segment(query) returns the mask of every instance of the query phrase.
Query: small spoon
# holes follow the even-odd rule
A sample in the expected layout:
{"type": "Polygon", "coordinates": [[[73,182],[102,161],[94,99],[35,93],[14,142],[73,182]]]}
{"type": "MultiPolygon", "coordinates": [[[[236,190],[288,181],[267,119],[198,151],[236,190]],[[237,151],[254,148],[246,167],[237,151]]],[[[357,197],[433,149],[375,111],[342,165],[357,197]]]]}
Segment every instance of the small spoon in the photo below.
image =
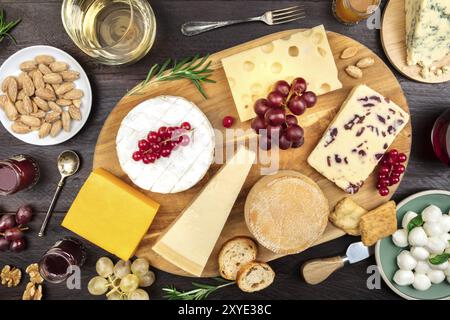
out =
{"type": "Polygon", "coordinates": [[[80,160],[78,155],[73,151],[68,150],[61,153],[58,157],[57,163],[58,165],[58,169],[61,175],[61,178],[58,184],[58,186],[54,195],[51,203],[44,220],[39,233],[38,234],[39,237],[43,237],[47,225],[50,218],[57,199],[61,190],[64,185],[65,179],[75,174],[79,170],[80,164],[80,160]]]}

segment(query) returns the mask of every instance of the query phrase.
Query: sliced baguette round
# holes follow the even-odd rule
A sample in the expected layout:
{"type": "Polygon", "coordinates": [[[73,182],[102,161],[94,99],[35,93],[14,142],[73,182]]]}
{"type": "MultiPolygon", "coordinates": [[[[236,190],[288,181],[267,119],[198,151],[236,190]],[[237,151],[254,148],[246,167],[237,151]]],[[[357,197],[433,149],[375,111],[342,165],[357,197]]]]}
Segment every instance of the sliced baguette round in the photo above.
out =
{"type": "Polygon", "coordinates": [[[238,286],[242,291],[251,293],[252,292],[256,292],[265,289],[273,283],[275,277],[275,273],[271,267],[267,264],[262,262],[250,262],[241,267],[237,274],[236,282],[238,286]]]}
{"type": "Polygon", "coordinates": [[[250,238],[242,236],[238,236],[227,241],[222,247],[219,253],[218,259],[219,269],[220,275],[224,278],[228,280],[236,280],[237,273],[240,268],[247,263],[255,260],[257,256],[257,244],[250,238]]]}

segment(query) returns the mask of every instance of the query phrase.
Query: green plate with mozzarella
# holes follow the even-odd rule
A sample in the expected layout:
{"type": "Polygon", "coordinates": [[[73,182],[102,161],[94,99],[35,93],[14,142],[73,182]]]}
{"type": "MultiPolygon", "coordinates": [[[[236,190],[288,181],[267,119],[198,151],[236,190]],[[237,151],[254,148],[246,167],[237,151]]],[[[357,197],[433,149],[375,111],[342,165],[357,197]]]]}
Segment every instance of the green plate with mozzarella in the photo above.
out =
{"type": "MultiPolygon", "coordinates": [[[[450,284],[446,281],[440,284],[433,284],[429,290],[425,291],[419,291],[410,286],[400,286],[393,282],[393,277],[398,268],[396,260],[398,254],[406,248],[396,247],[392,241],[391,237],[387,237],[377,242],[375,250],[375,254],[376,260],[381,276],[385,282],[395,293],[404,298],[410,300],[450,300],[450,284]]],[[[449,212],[450,208],[450,192],[441,190],[431,190],[415,194],[401,201],[397,206],[397,217],[400,229],[404,214],[408,211],[412,211],[419,213],[428,206],[432,204],[437,206],[445,213],[449,212]]]]}

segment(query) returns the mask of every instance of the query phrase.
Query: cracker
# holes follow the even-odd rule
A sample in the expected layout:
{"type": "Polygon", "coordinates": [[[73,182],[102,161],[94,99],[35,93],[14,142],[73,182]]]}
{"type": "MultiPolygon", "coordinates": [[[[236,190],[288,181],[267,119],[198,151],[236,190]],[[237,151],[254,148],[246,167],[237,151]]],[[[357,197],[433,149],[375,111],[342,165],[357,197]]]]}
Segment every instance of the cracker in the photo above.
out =
{"type": "Polygon", "coordinates": [[[396,205],[394,201],[390,201],[386,203],[362,216],[360,224],[360,229],[361,233],[362,241],[366,246],[370,246],[374,245],[377,241],[381,239],[391,235],[397,230],[397,226],[396,205]]]}
{"type": "Polygon", "coordinates": [[[356,236],[360,235],[360,230],[359,226],[360,222],[362,216],[366,214],[368,211],[361,207],[350,198],[346,197],[338,202],[335,207],[334,211],[330,214],[329,218],[332,223],[337,227],[343,230],[350,235],[356,236]]]}

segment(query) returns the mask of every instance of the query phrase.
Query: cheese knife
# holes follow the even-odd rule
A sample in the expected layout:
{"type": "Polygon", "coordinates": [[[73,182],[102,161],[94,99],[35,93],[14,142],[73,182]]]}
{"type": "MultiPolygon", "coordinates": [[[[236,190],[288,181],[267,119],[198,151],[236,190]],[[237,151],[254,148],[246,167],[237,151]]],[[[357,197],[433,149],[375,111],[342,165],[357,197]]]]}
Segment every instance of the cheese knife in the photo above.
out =
{"type": "Polygon", "coordinates": [[[327,279],[330,275],[347,264],[353,264],[369,258],[374,253],[374,247],[367,247],[361,241],[356,243],[352,243],[347,249],[345,256],[341,256],[319,259],[315,259],[305,262],[301,268],[301,272],[305,280],[308,284],[315,285],[320,283],[327,279]]]}

